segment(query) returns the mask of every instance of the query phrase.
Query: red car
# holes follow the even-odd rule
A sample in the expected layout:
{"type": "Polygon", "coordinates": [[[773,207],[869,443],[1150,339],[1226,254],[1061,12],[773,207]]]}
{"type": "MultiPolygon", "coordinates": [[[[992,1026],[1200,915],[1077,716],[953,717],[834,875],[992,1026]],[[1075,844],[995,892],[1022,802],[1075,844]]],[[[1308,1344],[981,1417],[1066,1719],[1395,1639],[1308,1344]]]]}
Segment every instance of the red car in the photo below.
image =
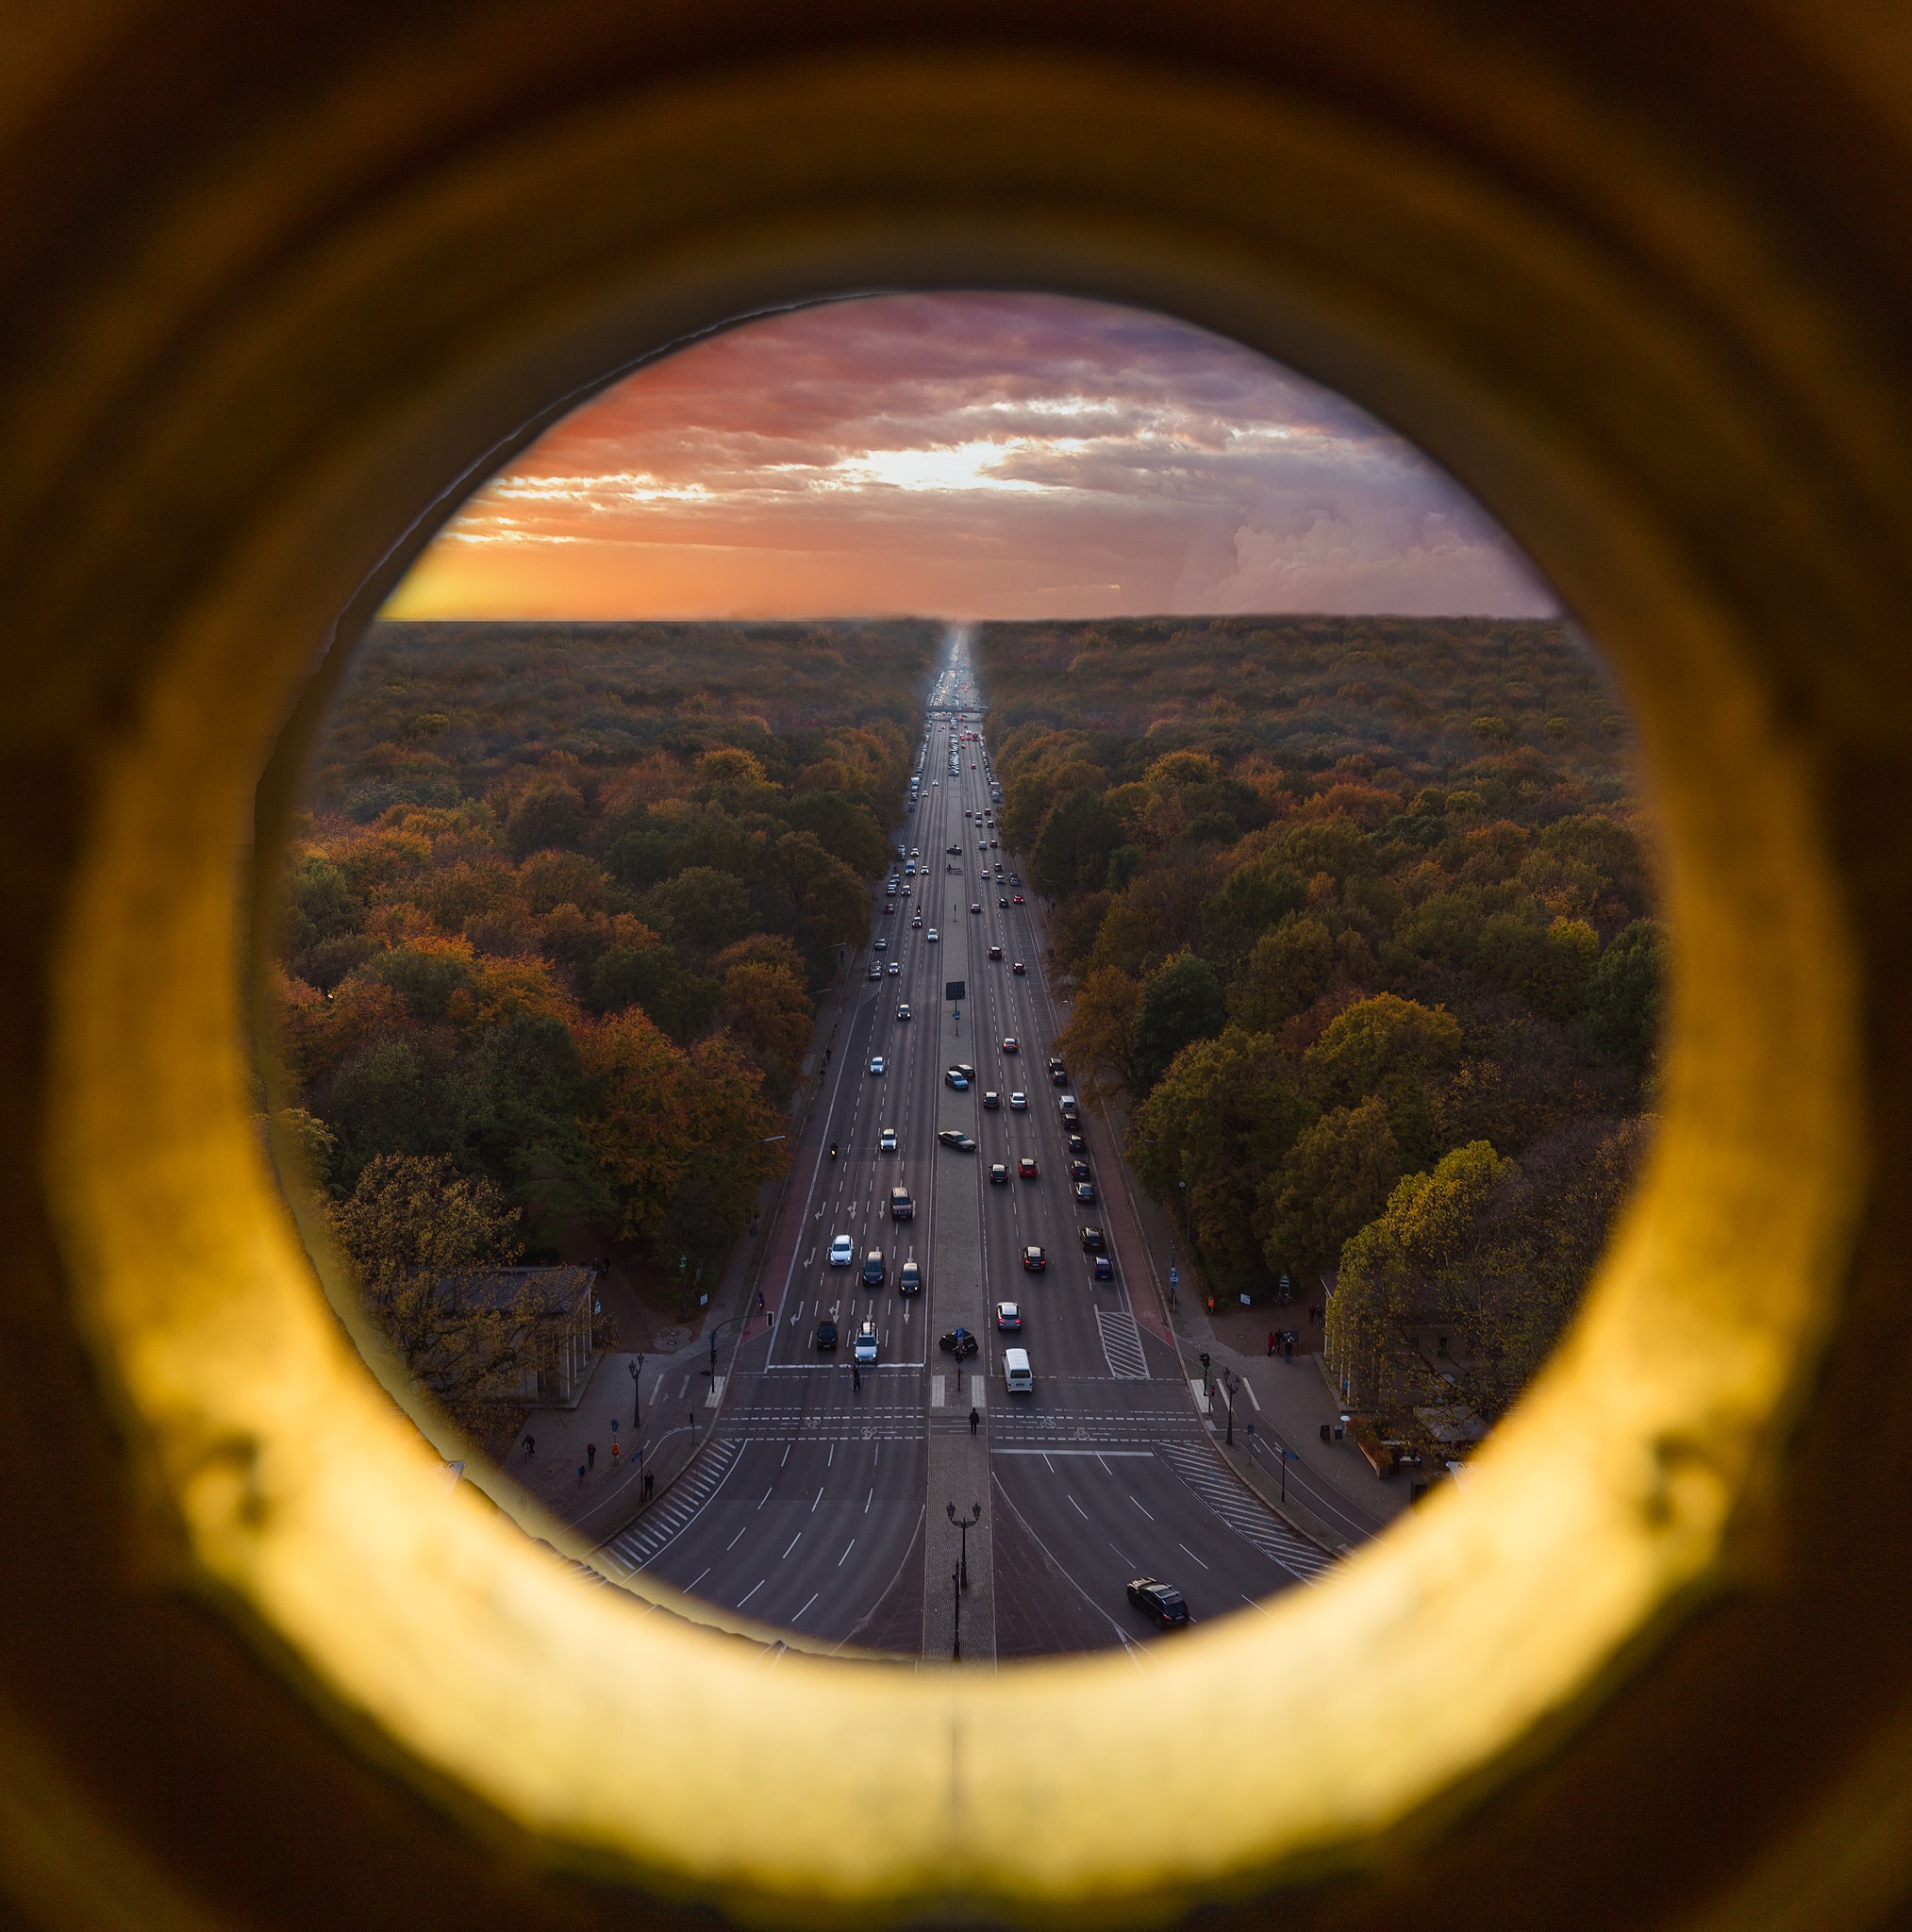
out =
{"type": "Polygon", "coordinates": [[[1023,1179],[1032,1179],[1038,1177],[1039,1170],[1037,1158],[1030,1156],[1023,1156],[1019,1161],[1019,1176],[1023,1179]]]}
{"type": "Polygon", "coordinates": [[[1012,903],[1016,906],[1022,906],[1025,904],[1024,895],[1019,892],[1014,895],[1012,903]]]}

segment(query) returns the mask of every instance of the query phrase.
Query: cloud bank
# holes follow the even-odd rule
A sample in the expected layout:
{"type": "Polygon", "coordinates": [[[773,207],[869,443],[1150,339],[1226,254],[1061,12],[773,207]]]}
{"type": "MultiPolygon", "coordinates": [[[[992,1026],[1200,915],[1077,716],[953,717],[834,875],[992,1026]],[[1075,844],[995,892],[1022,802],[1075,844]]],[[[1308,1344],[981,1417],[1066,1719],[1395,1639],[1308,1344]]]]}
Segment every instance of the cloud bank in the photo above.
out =
{"type": "Polygon", "coordinates": [[[775,314],[697,343],[622,381],[562,421],[474,496],[416,565],[388,608],[398,617],[752,618],[910,614],[964,619],[1298,611],[1552,616],[1558,603],[1519,550],[1471,497],[1416,449],[1345,399],[1246,349],[1171,318],[1072,298],[968,292],[865,298],[775,314]]]}

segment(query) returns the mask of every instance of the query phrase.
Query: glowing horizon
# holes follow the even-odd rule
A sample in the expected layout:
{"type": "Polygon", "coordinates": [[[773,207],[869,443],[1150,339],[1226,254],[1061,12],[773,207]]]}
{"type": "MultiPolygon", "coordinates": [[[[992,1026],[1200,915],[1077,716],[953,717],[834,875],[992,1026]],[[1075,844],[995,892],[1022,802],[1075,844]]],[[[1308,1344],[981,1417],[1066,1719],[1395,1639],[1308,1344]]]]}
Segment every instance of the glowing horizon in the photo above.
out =
{"type": "Polygon", "coordinates": [[[866,297],[777,313],[705,339],[623,379],[569,415],[476,492],[419,559],[385,609],[392,617],[740,619],[916,616],[956,621],[1300,611],[1345,614],[1555,616],[1558,602],[1512,541],[1464,491],[1412,445],[1337,393],[1232,342],[1167,317],[1057,295],[948,294],[866,297]]]}

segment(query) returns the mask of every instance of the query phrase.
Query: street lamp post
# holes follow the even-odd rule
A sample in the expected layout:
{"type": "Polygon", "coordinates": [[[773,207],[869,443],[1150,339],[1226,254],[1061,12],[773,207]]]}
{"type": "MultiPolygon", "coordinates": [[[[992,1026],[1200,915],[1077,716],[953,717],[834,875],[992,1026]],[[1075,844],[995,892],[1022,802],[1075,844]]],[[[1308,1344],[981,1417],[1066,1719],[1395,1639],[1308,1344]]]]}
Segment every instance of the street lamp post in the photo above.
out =
{"type": "Polygon", "coordinates": [[[953,1570],[952,1576],[954,1615],[953,1661],[961,1661],[960,1628],[961,1576],[959,1570],[953,1570]]]}
{"type": "Polygon", "coordinates": [[[639,1353],[634,1362],[626,1363],[633,1382],[633,1425],[634,1433],[640,1425],[640,1400],[641,1375],[645,1358],[642,1353],[639,1353]]]}
{"type": "Polygon", "coordinates": [[[1233,1407],[1235,1389],[1235,1376],[1225,1366],[1222,1372],[1223,1388],[1227,1398],[1226,1446],[1234,1446],[1233,1421],[1233,1407]]]}
{"type": "Polygon", "coordinates": [[[974,1503],[970,1517],[958,1517],[954,1502],[950,1502],[945,1505],[948,1518],[959,1530],[962,1539],[959,1564],[960,1589],[968,1589],[966,1544],[968,1529],[979,1523],[982,1507],[979,1502],[974,1503]]]}

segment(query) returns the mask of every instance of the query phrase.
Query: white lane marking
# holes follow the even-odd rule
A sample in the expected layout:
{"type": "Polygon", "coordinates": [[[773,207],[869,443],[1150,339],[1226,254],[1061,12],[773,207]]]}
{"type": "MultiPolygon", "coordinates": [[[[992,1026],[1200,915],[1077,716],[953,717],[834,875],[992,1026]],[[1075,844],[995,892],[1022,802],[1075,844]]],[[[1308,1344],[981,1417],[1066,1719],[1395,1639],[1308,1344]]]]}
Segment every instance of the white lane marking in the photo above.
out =
{"type": "Polygon", "coordinates": [[[1200,1413],[1206,1416],[1210,1411],[1210,1405],[1204,1379],[1198,1376],[1189,1378],[1190,1387],[1196,1406],[1200,1413]]]}
{"type": "Polygon", "coordinates": [[[739,1601],[736,1607],[740,1609],[763,1587],[764,1579],[760,1579],[758,1583],[739,1601]]]}
{"type": "Polygon", "coordinates": [[[1178,1542],[1178,1546],[1193,1560],[1205,1571],[1210,1567],[1184,1543],[1178,1542]]]}
{"type": "Polygon", "coordinates": [[[693,1591],[698,1584],[709,1574],[709,1566],[707,1566],[690,1583],[685,1587],[687,1594],[693,1591]]]}
{"type": "Polygon", "coordinates": [[[865,1513],[869,1513],[871,1503],[873,1498],[873,1485],[866,1496],[865,1513]]]}
{"type": "Polygon", "coordinates": [[[740,1528],[737,1534],[726,1546],[726,1554],[730,1550],[735,1548],[736,1544],[747,1534],[748,1524],[740,1528]]]}
{"type": "Polygon", "coordinates": [[[946,1406],[946,1376],[939,1373],[930,1376],[930,1407],[939,1408],[946,1406]]]}
{"type": "Polygon", "coordinates": [[[813,1591],[812,1595],[799,1610],[792,1616],[792,1624],[803,1616],[816,1600],[820,1592],[813,1591]]]}
{"type": "Polygon", "coordinates": [[[1046,1462],[1051,1457],[1129,1457],[1153,1458],[1156,1453],[1153,1449],[1089,1448],[1051,1446],[1047,1447],[1028,1447],[998,1446],[992,1448],[991,1455],[1006,1457],[1041,1457],[1046,1462]]]}
{"type": "Polygon", "coordinates": [[[789,1459],[791,1445],[787,1442],[779,1466],[780,1469],[786,1465],[789,1459]]]}
{"type": "Polygon", "coordinates": [[[779,1560],[787,1559],[790,1552],[801,1539],[803,1533],[801,1529],[791,1540],[779,1560]]]}
{"type": "Polygon", "coordinates": [[[820,1486],[817,1496],[812,1505],[811,1513],[815,1513],[824,1492],[823,1487],[820,1486]]]}
{"type": "Polygon", "coordinates": [[[979,1409],[986,1406],[986,1376],[981,1374],[972,1374],[970,1380],[972,1406],[979,1409]]]}
{"type": "Polygon", "coordinates": [[[842,1556],[840,1559],[837,1567],[841,1567],[855,1546],[856,1539],[853,1537],[844,1551],[842,1556]]]}
{"type": "Polygon", "coordinates": [[[1136,1507],[1151,1522],[1156,1521],[1155,1517],[1141,1505],[1136,1497],[1130,1495],[1129,1499],[1136,1507]]]}
{"type": "Polygon", "coordinates": [[[1261,1614],[1272,1619],[1272,1613],[1269,1612],[1258,1601],[1250,1598],[1244,1594],[1239,1599],[1247,1606],[1261,1614]]]}
{"type": "Polygon", "coordinates": [[[711,1378],[711,1385],[705,1407],[715,1407],[720,1405],[723,1391],[726,1378],[724,1374],[714,1374],[711,1378]]]}
{"type": "Polygon", "coordinates": [[[1067,1498],[1086,1523],[1089,1520],[1088,1513],[1071,1493],[1067,1498]]]}
{"type": "Polygon", "coordinates": [[[1244,1378],[1242,1384],[1257,1412],[1262,1408],[1252,1384],[1244,1378]]]}
{"type": "Polygon", "coordinates": [[[759,1510],[765,1506],[773,1492],[774,1484],[766,1490],[757,1507],[759,1510]]]}

